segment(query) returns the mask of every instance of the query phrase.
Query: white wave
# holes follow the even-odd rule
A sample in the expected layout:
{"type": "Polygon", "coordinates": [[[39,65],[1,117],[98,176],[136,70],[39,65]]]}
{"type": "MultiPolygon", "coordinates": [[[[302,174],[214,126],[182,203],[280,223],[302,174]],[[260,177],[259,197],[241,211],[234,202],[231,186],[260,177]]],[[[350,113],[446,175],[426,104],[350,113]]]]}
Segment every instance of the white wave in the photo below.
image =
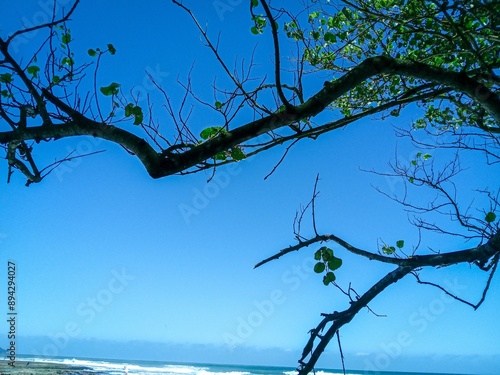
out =
{"type": "Polygon", "coordinates": [[[109,374],[150,375],[155,375],[159,374],[164,375],[252,375],[252,373],[244,371],[219,371],[202,366],[204,365],[196,366],[173,364],[167,364],[158,366],[134,363],[126,362],[113,362],[102,360],[93,360],[69,358],[27,358],[25,359],[32,362],[53,363],[86,367],[90,368],[96,371],[101,371],[109,374]]]}
{"type": "MultiPolygon", "coordinates": [[[[314,373],[317,375],[343,375],[345,374],[341,371],[333,371],[333,372],[330,370],[324,371],[326,370],[319,370],[314,373]]],[[[284,371],[283,373],[286,375],[296,375],[299,373],[296,371],[284,371]]],[[[360,374],[349,373],[351,372],[346,372],[346,375],[358,375],[360,374]]]]}
{"type": "MultiPolygon", "coordinates": [[[[320,371],[316,371],[316,375],[344,375],[344,372],[342,371],[337,371],[333,372],[329,371],[319,370],[320,371]]],[[[358,374],[351,373],[346,371],[346,375],[360,375],[358,374]]]]}
{"type": "Polygon", "coordinates": [[[201,370],[196,372],[196,375],[251,375],[253,374],[249,372],[229,371],[225,372],[221,371],[213,371],[201,370]]]}

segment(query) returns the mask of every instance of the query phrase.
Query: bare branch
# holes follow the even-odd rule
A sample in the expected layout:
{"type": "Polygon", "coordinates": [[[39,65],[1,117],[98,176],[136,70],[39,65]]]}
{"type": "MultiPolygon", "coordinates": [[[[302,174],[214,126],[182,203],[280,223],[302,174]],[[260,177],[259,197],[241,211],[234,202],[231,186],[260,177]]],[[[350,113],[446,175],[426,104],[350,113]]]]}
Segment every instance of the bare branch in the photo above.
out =
{"type": "Polygon", "coordinates": [[[271,27],[274,47],[275,65],[275,75],[276,87],[278,95],[281,101],[285,107],[288,111],[293,111],[294,107],[288,100],[285,96],[282,89],[281,76],[281,72],[280,53],[278,33],[277,27],[277,23],[273,16],[269,7],[266,0],[260,0],[261,3],[265,11],[266,15],[269,20],[271,27]]]}
{"type": "Polygon", "coordinates": [[[22,29],[24,30],[19,30],[10,35],[5,42],[7,45],[17,36],[22,34],[27,33],[44,28],[50,28],[57,25],[68,21],[80,2],[80,0],[76,0],[72,6],[65,16],[57,20],[53,20],[50,22],[44,24],[38,25],[28,28],[22,29]]]}

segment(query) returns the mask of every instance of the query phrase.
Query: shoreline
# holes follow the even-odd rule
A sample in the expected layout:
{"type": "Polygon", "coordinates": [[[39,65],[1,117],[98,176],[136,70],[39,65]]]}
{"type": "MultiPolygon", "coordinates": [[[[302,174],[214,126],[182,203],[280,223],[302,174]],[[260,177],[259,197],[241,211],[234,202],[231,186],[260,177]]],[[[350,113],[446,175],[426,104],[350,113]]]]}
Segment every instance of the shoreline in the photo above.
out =
{"type": "Polygon", "coordinates": [[[52,374],[57,375],[97,375],[99,374],[89,367],[78,365],[73,365],[58,363],[24,361],[25,360],[16,361],[14,367],[8,365],[9,361],[8,360],[0,359],[0,375],[48,375],[52,374]]]}

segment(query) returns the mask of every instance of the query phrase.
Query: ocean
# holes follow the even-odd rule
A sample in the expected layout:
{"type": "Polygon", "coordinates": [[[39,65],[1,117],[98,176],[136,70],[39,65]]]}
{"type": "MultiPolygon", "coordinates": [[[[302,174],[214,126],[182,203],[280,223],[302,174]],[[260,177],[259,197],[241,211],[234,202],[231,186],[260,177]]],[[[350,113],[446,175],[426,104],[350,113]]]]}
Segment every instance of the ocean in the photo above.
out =
{"type": "MultiPolygon", "coordinates": [[[[293,368],[260,366],[221,365],[213,364],[174,363],[151,361],[117,360],[62,358],[38,358],[27,356],[20,356],[16,365],[17,372],[9,372],[5,362],[0,364],[0,374],[10,374],[25,373],[37,374],[36,366],[43,366],[43,374],[50,374],[50,367],[54,366],[53,374],[79,374],[112,375],[296,375],[297,371],[293,368]],[[59,372],[60,366],[70,366],[67,371],[59,372]],[[82,367],[89,368],[88,372],[81,372],[82,367]],[[70,371],[73,366],[76,371],[70,371]],[[21,366],[23,371],[19,372],[21,366]]],[[[386,372],[354,371],[346,370],[346,375],[444,375],[438,374],[407,372],[386,372]]],[[[317,369],[314,375],[343,375],[343,370],[317,369]]]]}

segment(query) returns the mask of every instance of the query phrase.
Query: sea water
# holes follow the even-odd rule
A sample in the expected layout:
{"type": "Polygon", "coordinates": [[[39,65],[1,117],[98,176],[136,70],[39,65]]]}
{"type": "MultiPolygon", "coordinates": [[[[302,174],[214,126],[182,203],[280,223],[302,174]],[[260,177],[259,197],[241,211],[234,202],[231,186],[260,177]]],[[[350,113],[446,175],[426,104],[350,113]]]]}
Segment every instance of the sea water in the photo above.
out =
{"type": "MultiPolygon", "coordinates": [[[[20,360],[30,362],[41,362],[47,364],[53,363],[73,366],[86,367],[93,370],[96,375],[296,375],[297,371],[293,368],[261,366],[228,365],[212,364],[176,363],[152,361],[116,360],[88,359],[64,358],[60,357],[54,358],[37,358],[30,356],[21,356],[20,360]]],[[[346,370],[345,375],[443,375],[445,374],[415,373],[417,372],[379,372],[346,370]]],[[[320,375],[344,375],[342,370],[320,369],[310,374],[320,375]]]]}

